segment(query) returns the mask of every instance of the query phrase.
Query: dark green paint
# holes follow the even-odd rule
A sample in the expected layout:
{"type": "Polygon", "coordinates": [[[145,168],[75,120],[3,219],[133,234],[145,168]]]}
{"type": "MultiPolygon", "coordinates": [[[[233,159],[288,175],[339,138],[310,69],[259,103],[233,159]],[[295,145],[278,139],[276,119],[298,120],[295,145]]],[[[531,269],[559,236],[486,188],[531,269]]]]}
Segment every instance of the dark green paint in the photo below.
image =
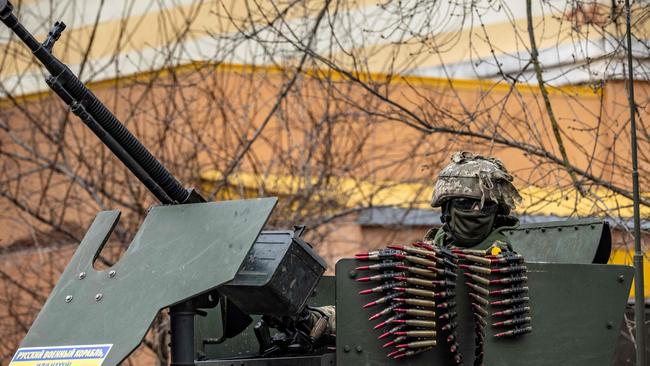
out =
{"type": "Polygon", "coordinates": [[[570,263],[577,264],[602,263],[607,263],[611,249],[611,232],[607,222],[595,219],[577,219],[564,221],[550,222],[539,224],[524,224],[513,230],[505,230],[504,233],[512,244],[515,250],[521,254],[530,262],[570,263]]]}
{"type": "Polygon", "coordinates": [[[119,218],[119,211],[100,212],[97,216],[20,347],[95,344],[114,344],[103,365],[116,365],[131,353],[140,343],[157,313],[164,308],[210,290],[233,279],[240,266],[272,211],[278,199],[276,198],[152,207],[129,247],[117,264],[107,270],[97,271],[92,268],[92,262],[107,240],[119,218]],[[97,293],[102,293],[101,301],[96,301],[97,293]],[[72,296],[72,301],[66,303],[65,296],[72,296]],[[115,277],[108,276],[111,270],[115,271],[115,277]],[[78,278],[81,272],[86,272],[83,279],[78,278]]]}
{"type": "Polygon", "coordinates": [[[529,264],[529,279],[533,333],[514,339],[495,339],[491,337],[493,330],[488,328],[487,348],[485,364],[495,366],[521,364],[521,360],[526,360],[525,365],[530,366],[564,365],[579,366],[612,366],[614,359],[614,352],[619,334],[634,272],[632,267],[615,265],[529,264]]]}
{"type": "MultiPolygon", "coordinates": [[[[515,339],[498,340],[487,337],[485,365],[494,366],[511,366],[524,364],[528,366],[566,365],[577,366],[612,366],[614,351],[633,274],[632,268],[627,266],[529,263],[529,284],[534,332],[515,339]]],[[[359,290],[368,286],[355,281],[350,274],[358,264],[355,260],[345,259],[338,262],[336,267],[337,291],[337,366],[388,365],[399,364],[385,358],[386,351],[376,337],[380,334],[367,319],[376,309],[361,309],[362,305],[371,299],[357,295],[359,290]],[[356,352],[357,345],[362,347],[363,352],[356,352]],[[346,344],[351,351],[345,352],[346,344]]],[[[461,337],[464,341],[463,351],[467,364],[471,364],[471,353],[466,350],[468,341],[473,339],[473,323],[470,317],[465,286],[459,282],[457,297],[461,337]]],[[[409,360],[400,360],[399,365],[451,365],[446,357],[446,344],[439,339],[439,345],[432,351],[409,360]]]]}

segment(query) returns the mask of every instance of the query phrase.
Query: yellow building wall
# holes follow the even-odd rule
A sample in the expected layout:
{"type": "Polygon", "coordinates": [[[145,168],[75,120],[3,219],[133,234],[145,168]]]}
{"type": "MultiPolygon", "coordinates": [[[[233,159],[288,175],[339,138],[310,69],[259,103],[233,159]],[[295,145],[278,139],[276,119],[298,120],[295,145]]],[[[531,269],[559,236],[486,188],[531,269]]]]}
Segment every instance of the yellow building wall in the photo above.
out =
{"type": "MultiPolygon", "coordinates": [[[[614,249],[611,254],[609,264],[617,264],[633,266],[634,250],[618,249],[614,249]]],[[[650,292],[650,262],[648,259],[647,255],[644,255],[644,290],[645,298],[648,300],[650,292]]],[[[633,282],[629,297],[631,299],[633,299],[635,294],[635,283],[633,282]]]]}

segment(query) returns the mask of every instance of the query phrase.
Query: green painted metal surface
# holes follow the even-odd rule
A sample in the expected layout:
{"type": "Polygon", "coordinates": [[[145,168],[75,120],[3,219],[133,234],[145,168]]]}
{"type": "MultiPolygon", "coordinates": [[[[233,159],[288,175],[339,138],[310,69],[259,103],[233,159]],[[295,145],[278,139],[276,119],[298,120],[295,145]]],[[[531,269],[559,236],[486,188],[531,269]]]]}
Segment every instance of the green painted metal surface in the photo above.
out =
{"type": "MultiPolygon", "coordinates": [[[[493,331],[489,328],[486,345],[485,366],[537,366],[560,365],[583,366],[612,366],[614,351],[633,274],[632,267],[609,265],[528,263],[533,333],[517,338],[498,340],[491,337],[493,331]]],[[[349,259],[338,261],[336,268],[337,292],[337,366],[396,365],[422,366],[427,365],[451,365],[443,339],[439,338],[439,344],[434,350],[410,359],[395,361],[386,358],[386,351],[376,337],[380,334],[367,319],[376,309],[361,309],[362,305],[372,299],[358,295],[359,289],[369,286],[355,282],[354,278],[359,275],[354,271],[357,261],[349,259]]],[[[467,289],[459,276],[457,295],[459,318],[459,331],[466,365],[471,364],[473,337],[473,325],[467,299],[467,289]]]]}
{"type": "Polygon", "coordinates": [[[595,219],[578,219],[537,224],[522,224],[517,230],[503,231],[509,238],[515,250],[523,255],[530,262],[570,263],[577,264],[602,263],[607,263],[611,249],[611,232],[607,222],[595,219]]]}
{"type": "Polygon", "coordinates": [[[161,309],[210,290],[233,279],[240,266],[272,211],[278,199],[276,198],[152,207],[129,247],[118,263],[108,269],[100,271],[93,270],[92,263],[106,242],[119,218],[119,211],[100,212],[91,226],[20,347],[96,344],[113,344],[104,366],[116,365],[126,357],[139,345],[155,316],[161,309]]]}
{"type": "MultiPolygon", "coordinates": [[[[195,317],[195,333],[196,349],[207,359],[214,359],[251,356],[257,356],[259,347],[253,329],[255,323],[261,318],[258,316],[253,316],[254,320],[251,324],[244,332],[233,338],[225,340],[222,344],[203,344],[203,339],[211,338],[216,339],[220,338],[222,334],[221,324],[220,304],[217,308],[207,310],[208,315],[205,317],[195,317]]],[[[334,276],[323,276],[307,303],[312,306],[334,305],[335,301],[335,280],[334,276]]]]}
{"type": "Polygon", "coordinates": [[[577,366],[612,366],[614,361],[614,351],[617,343],[629,292],[634,273],[632,267],[615,265],[529,264],[529,279],[533,333],[516,339],[496,339],[492,337],[493,329],[489,328],[487,332],[487,348],[485,364],[495,366],[520,364],[524,359],[527,366],[566,365],[577,366]]]}

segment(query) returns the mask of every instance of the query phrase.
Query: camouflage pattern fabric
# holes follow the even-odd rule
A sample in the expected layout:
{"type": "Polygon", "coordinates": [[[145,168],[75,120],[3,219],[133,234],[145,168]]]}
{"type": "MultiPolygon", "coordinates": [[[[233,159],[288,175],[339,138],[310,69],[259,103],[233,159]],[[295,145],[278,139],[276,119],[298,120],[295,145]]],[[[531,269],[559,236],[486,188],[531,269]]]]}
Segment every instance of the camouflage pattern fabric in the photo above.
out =
{"type": "MultiPolygon", "coordinates": [[[[478,250],[485,250],[497,242],[501,242],[502,243],[511,250],[513,250],[512,244],[507,236],[502,232],[509,230],[517,229],[518,224],[512,226],[505,226],[496,228],[481,242],[468,248],[478,250]]],[[[442,247],[444,246],[445,231],[441,228],[432,228],[428,230],[423,238],[423,242],[435,246],[442,247]]],[[[453,244],[452,242],[452,247],[456,248],[453,244]]]]}
{"type": "Polygon", "coordinates": [[[432,207],[440,207],[445,200],[455,197],[477,198],[481,200],[481,206],[487,199],[507,206],[513,210],[522,199],[512,182],[513,178],[499,159],[478,155],[468,152],[458,152],[453,154],[450,164],[442,170],[436,183],[431,203],[432,207]]]}

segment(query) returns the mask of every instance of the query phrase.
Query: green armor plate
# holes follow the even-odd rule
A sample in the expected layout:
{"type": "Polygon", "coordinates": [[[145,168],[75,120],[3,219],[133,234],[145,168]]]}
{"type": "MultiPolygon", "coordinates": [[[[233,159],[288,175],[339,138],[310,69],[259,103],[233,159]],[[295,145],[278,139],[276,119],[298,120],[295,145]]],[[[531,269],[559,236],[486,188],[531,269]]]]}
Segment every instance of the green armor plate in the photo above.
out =
{"type": "Polygon", "coordinates": [[[92,265],[119,219],[119,211],[106,211],[98,214],[40,313],[20,347],[39,347],[95,345],[111,345],[103,363],[104,366],[117,365],[139,345],[158,312],[162,309],[211,290],[233,279],[275,206],[277,198],[152,207],[132,242],[118,263],[106,270],[96,271],[92,265]]]}
{"type": "MultiPolygon", "coordinates": [[[[493,337],[495,330],[487,326],[484,364],[492,366],[516,366],[524,364],[528,366],[566,365],[579,366],[612,366],[614,352],[633,275],[633,269],[627,266],[609,265],[528,263],[528,281],[533,332],[515,338],[497,339],[493,337]]],[[[337,290],[337,365],[405,365],[414,366],[435,365],[452,366],[444,337],[438,336],[438,345],[432,350],[412,358],[394,361],[386,357],[387,350],[380,348],[383,342],[376,340],[381,331],[372,329],[375,322],[368,321],[368,316],[380,310],[375,308],[362,309],[362,305],[373,299],[372,295],[358,295],[359,290],[369,287],[368,283],[358,283],[354,278],[364,275],[354,270],[359,262],[349,259],[338,261],[336,268],[337,290]]],[[[465,365],[471,365],[473,361],[474,326],[463,276],[459,276],[456,295],[460,340],[465,365]]],[[[487,317],[488,324],[495,321],[487,317]]]]}

